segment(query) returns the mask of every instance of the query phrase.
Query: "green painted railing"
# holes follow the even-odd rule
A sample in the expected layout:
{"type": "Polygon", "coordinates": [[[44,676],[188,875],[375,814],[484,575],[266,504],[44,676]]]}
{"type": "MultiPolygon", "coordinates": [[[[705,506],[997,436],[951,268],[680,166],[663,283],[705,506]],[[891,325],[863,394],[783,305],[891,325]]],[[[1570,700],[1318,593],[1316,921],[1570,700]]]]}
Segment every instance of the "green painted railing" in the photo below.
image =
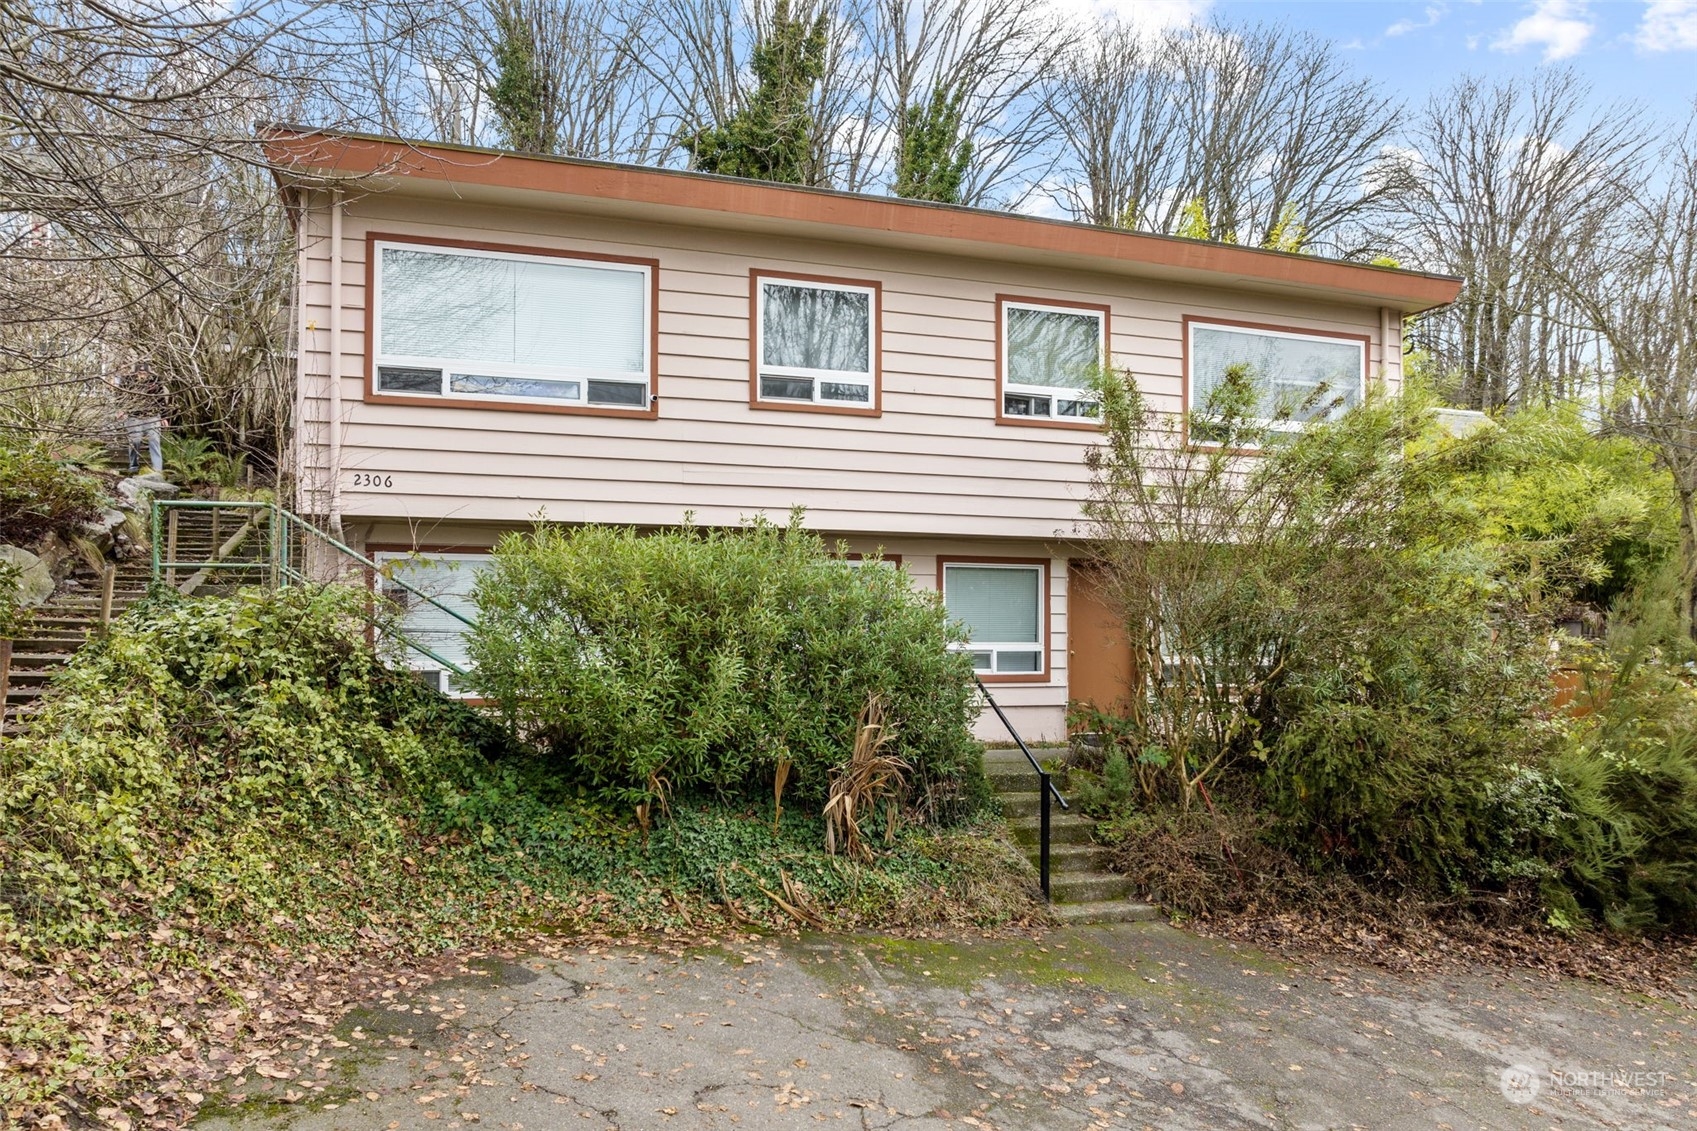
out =
{"type": "MultiPolygon", "coordinates": [[[[265,500],[155,499],[151,510],[152,580],[178,589],[177,573],[192,570],[191,578],[210,576],[209,571],[223,571],[224,575],[246,571],[244,582],[269,588],[322,584],[325,578],[312,576],[306,571],[309,543],[320,547],[328,561],[360,567],[363,576],[378,577],[469,627],[476,622],[397,576],[390,570],[285,509],[265,500]],[[178,516],[191,510],[212,512],[212,550],[204,557],[179,558],[178,516]],[[242,520],[223,544],[218,542],[222,513],[235,512],[242,520]],[[257,535],[262,539],[258,556],[235,557],[257,535]]],[[[468,675],[467,670],[389,624],[382,625],[386,636],[456,675],[468,675]]]]}

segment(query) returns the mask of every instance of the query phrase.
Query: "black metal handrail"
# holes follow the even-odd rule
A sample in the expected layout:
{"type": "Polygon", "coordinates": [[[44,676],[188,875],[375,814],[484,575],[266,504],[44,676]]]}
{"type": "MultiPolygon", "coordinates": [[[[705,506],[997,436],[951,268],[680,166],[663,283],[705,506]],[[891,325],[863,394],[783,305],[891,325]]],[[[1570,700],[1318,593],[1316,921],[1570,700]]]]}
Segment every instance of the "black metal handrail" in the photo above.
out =
{"type": "Polygon", "coordinates": [[[1051,798],[1064,810],[1069,810],[1068,803],[1053,783],[1052,778],[1031,752],[1003,710],[980,679],[974,676],[979,691],[1000,720],[1039,777],[1040,819],[1039,866],[1041,889],[1046,900],[1050,898],[1050,864],[1051,798]]]}

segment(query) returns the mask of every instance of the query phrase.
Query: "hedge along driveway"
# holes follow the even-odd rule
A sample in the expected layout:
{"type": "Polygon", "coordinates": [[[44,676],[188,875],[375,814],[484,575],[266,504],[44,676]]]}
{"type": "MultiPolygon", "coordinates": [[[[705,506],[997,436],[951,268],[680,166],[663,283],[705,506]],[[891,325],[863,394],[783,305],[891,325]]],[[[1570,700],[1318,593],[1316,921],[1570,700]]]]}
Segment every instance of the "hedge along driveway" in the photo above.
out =
{"type": "Polygon", "coordinates": [[[339,1032],[348,1047],[296,1080],[245,1079],[223,1098],[228,1108],[195,1124],[206,1129],[289,1127],[306,1131],[466,1125],[538,1128],[945,1128],[1068,1129],[1116,1126],[1176,1128],[1295,1127],[1692,1127],[1697,1113],[1697,1041],[1691,1013],[1586,983],[1499,973],[1410,980],[1355,966],[1295,969],[1251,950],[1150,923],[1054,932],[1040,940],[947,942],[882,938],[745,939],[711,950],[561,948],[546,956],[481,964],[482,972],[350,1015],[339,1032]],[[1531,1067],[1539,1092],[1524,1104],[1504,1094],[1504,1070],[1531,1067]]]}

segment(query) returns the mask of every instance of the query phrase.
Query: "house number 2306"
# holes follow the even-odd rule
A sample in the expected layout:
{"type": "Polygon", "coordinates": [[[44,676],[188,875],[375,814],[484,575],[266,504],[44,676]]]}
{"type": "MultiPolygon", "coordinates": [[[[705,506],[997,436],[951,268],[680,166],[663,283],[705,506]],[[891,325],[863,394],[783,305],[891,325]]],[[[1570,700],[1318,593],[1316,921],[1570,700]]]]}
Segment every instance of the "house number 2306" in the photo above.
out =
{"type": "Polygon", "coordinates": [[[389,488],[393,486],[393,476],[375,473],[355,472],[353,476],[352,487],[389,488]]]}

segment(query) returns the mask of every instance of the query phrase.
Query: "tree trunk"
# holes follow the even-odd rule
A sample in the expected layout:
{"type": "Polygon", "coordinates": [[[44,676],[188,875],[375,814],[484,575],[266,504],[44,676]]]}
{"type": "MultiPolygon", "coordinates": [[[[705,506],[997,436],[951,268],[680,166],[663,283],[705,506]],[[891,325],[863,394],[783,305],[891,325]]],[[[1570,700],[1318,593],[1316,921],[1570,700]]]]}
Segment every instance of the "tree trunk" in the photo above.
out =
{"type": "Polygon", "coordinates": [[[1681,584],[1678,596],[1680,621],[1688,637],[1697,642],[1697,621],[1694,617],[1697,594],[1697,493],[1683,487],[1679,488],[1680,522],[1680,570],[1681,584]]]}

